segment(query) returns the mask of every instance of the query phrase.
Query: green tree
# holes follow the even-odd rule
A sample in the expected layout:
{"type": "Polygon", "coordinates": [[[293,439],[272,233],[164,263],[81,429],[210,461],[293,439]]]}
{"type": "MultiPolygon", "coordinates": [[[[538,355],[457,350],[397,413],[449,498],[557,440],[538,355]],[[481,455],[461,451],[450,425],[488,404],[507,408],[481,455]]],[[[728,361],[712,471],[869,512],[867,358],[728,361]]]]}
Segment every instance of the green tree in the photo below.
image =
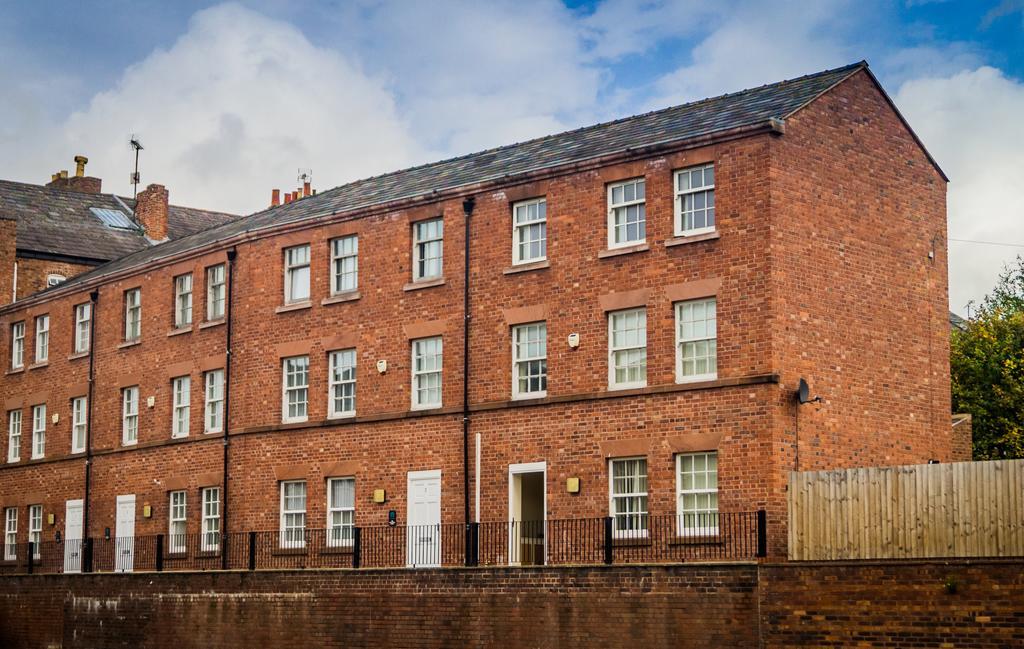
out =
{"type": "Polygon", "coordinates": [[[975,459],[1024,458],[1024,257],[1018,256],[1015,263],[1005,269],[992,292],[986,296],[977,312],[968,322],[964,331],[953,330],[951,343],[952,400],[954,411],[971,413],[973,421],[973,454],[975,459]]]}

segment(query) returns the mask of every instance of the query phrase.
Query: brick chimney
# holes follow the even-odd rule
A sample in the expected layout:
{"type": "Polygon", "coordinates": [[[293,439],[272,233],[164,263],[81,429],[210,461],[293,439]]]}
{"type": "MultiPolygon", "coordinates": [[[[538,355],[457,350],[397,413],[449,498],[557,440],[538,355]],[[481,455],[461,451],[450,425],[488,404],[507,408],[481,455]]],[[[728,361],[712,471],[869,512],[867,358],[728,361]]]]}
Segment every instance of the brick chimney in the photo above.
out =
{"type": "Polygon", "coordinates": [[[168,232],[168,215],[169,193],[164,186],[157,184],[150,184],[146,189],[138,193],[136,201],[135,214],[136,219],[143,227],[147,237],[155,241],[167,240],[168,232]]]}
{"type": "Polygon", "coordinates": [[[82,155],[78,155],[73,158],[76,165],[75,176],[69,178],[67,170],[63,170],[53,174],[50,182],[45,186],[53,188],[79,192],[97,194],[101,193],[101,188],[102,182],[100,178],[88,176],[85,176],[85,167],[88,162],[88,158],[82,155]]]}

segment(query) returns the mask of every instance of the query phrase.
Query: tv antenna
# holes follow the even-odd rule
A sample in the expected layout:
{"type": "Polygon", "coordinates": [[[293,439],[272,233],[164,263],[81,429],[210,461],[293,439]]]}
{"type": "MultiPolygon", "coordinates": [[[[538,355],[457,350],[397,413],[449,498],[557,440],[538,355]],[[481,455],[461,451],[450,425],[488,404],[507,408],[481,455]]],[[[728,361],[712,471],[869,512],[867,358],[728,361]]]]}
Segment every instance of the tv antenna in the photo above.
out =
{"type": "Polygon", "coordinates": [[[144,148],[141,142],[135,134],[132,134],[130,140],[130,146],[135,150],[135,165],[133,173],[130,176],[130,181],[133,186],[133,199],[137,198],[137,187],[140,182],[139,163],[139,152],[144,148]]]}
{"type": "Polygon", "coordinates": [[[297,180],[303,183],[308,182],[312,183],[312,169],[308,168],[299,168],[298,173],[297,180]]]}

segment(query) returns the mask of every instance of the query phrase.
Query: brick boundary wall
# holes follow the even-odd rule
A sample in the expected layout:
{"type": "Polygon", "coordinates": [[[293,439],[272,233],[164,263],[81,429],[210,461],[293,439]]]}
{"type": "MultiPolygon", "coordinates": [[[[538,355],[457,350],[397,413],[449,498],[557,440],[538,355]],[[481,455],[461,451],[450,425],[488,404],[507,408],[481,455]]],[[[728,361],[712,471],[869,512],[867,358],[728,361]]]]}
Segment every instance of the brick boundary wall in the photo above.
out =
{"type": "Polygon", "coordinates": [[[546,568],[255,572],[9,576],[0,578],[0,645],[6,649],[39,648],[173,647],[213,649],[299,647],[491,647],[515,648],[619,647],[765,647],[1024,647],[1024,560],[953,560],[945,561],[807,563],[546,568]]]}
{"type": "Polygon", "coordinates": [[[969,648],[1024,648],[1024,560],[973,560],[961,559],[894,562],[816,562],[762,565],[759,573],[759,593],[763,649],[806,647],[969,648]]]}
{"type": "Polygon", "coordinates": [[[5,649],[40,648],[172,647],[179,649],[370,647],[561,647],[616,648],[628,645],[644,648],[756,646],[756,564],[737,564],[713,566],[399,570],[190,573],[0,577],[0,646],[5,649]]]}

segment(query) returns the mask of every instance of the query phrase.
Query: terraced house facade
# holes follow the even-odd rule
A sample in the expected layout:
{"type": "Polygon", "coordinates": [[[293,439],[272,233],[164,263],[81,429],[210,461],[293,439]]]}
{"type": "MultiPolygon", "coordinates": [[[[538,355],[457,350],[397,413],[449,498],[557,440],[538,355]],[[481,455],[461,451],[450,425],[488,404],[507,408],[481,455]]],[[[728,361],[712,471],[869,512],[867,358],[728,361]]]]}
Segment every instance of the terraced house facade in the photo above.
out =
{"type": "MultiPolygon", "coordinates": [[[[787,471],[951,460],[944,177],[863,63],[763,87],[359,181],[135,253],[1,309],[5,370],[0,379],[7,436],[0,495],[10,543],[56,538],[201,534],[203,551],[217,554],[219,534],[245,530],[273,530],[283,549],[302,549],[309,529],[324,529],[344,549],[356,527],[612,518],[613,533],[624,543],[653,542],[655,521],[668,516],[675,537],[718,535],[716,515],[767,509],[771,553],[783,553],[787,471]],[[800,406],[793,395],[802,377],[822,401],[800,406]]],[[[427,556],[451,540],[439,533],[408,537],[427,556]]]]}

